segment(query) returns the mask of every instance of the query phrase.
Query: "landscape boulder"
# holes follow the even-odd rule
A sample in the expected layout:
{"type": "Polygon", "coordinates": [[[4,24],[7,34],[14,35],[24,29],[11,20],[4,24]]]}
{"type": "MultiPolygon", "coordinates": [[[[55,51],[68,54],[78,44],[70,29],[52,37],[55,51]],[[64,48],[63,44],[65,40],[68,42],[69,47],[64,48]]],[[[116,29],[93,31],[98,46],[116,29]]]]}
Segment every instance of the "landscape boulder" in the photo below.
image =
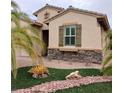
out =
{"type": "Polygon", "coordinates": [[[73,71],[75,72],[72,72],[64,78],[68,79],[80,79],[82,77],[79,73],[79,71],[73,71]]]}

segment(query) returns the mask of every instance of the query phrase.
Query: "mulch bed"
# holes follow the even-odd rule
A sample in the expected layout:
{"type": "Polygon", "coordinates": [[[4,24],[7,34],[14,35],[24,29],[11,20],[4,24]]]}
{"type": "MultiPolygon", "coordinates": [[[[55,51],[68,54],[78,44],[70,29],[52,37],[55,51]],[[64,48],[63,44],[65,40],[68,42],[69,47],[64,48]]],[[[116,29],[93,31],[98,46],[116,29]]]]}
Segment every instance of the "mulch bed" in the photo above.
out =
{"type": "Polygon", "coordinates": [[[15,90],[17,91],[13,91],[10,93],[44,93],[55,92],[55,91],[64,89],[76,87],[76,86],[79,87],[81,85],[86,85],[94,83],[103,82],[107,82],[112,81],[112,77],[110,76],[105,77],[103,76],[86,76],[88,77],[83,77],[80,79],[68,80],[54,81],[48,82],[38,85],[34,86],[30,88],[15,90]]]}

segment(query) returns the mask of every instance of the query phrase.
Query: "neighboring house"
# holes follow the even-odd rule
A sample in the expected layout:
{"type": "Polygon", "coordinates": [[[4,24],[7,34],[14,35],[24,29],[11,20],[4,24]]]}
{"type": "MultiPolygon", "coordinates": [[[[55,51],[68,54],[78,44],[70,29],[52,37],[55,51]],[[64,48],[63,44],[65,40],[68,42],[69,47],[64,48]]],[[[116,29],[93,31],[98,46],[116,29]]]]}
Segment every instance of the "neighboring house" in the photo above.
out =
{"type": "Polygon", "coordinates": [[[47,48],[47,54],[48,58],[53,59],[63,60],[72,61],[91,62],[97,62],[97,63],[102,61],[103,55],[102,51],[105,44],[104,39],[104,37],[106,33],[110,28],[107,17],[105,14],[98,13],[96,12],[90,11],[74,8],[72,6],[68,6],[70,7],[66,9],[58,7],[53,6],[46,4],[46,6],[45,6],[33,13],[37,18],[37,20],[32,24],[39,27],[41,34],[41,36],[46,44],[47,48]]]}

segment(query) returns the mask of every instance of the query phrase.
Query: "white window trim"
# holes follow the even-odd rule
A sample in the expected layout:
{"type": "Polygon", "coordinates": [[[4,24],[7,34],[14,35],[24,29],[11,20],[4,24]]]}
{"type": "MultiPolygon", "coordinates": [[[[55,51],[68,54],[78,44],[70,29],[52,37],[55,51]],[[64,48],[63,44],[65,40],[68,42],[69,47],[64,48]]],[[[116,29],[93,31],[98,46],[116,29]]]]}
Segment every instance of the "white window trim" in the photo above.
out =
{"type": "Polygon", "coordinates": [[[72,48],[76,46],[76,26],[72,25],[73,26],[66,26],[64,28],[64,33],[63,38],[64,36],[64,43],[63,41],[64,45],[63,43],[64,47],[72,47],[72,48]],[[67,36],[71,37],[74,36],[75,38],[75,44],[73,45],[65,45],[65,37],[67,37],[67,36]],[[75,28],[75,35],[71,35],[71,31],[70,31],[70,35],[66,35],[66,28],[68,27],[69,29],[70,30],[71,28],[75,28]]]}

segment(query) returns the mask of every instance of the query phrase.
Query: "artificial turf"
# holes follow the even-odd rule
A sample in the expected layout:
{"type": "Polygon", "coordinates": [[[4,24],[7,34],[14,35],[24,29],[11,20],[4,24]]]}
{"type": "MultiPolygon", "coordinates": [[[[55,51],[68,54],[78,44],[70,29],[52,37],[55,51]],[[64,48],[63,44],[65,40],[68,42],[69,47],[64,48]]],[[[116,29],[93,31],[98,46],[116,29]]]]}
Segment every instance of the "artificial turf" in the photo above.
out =
{"type": "MultiPolygon", "coordinates": [[[[32,78],[32,77],[27,71],[32,67],[22,67],[24,68],[19,68],[18,71],[17,77],[15,81],[12,75],[11,76],[11,89],[13,90],[25,88],[32,87],[32,86],[47,82],[59,80],[65,80],[65,76],[72,72],[73,71],[74,71],[78,70],[82,76],[90,76],[95,75],[93,76],[101,75],[103,74],[101,74],[99,69],[60,69],[48,68],[49,70],[50,75],[48,77],[39,79],[32,78]]],[[[111,83],[99,83],[97,84],[93,84],[85,86],[80,86],[82,87],[76,88],[76,87],[72,89],[62,90],[61,92],[59,91],[55,92],[58,93],[81,93],[79,92],[83,93],[84,90],[84,93],[94,93],[99,93],[95,92],[95,91],[102,90],[100,91],[99,92],[100,93],[103,93],[103,92],[101,92],[102,91],[105,89],[105,91],[108,85],[108,90],[112,89],[111,88],[111,83]],[[95,89],[94,92],[91,92],[93,91],[91,90],[95,89]],[[70,92],[73,90],[74,91],[76,92],[70,92]],[[88,92],[85,91],[87,90],[88,92]],[[67,92],[65,92],[66,90],[67,92]],[[67,91],[71,91],[69,92],[67,91]]],[[[110,93],[112,92],[104,92],[104,93],[110,93]]]]}

